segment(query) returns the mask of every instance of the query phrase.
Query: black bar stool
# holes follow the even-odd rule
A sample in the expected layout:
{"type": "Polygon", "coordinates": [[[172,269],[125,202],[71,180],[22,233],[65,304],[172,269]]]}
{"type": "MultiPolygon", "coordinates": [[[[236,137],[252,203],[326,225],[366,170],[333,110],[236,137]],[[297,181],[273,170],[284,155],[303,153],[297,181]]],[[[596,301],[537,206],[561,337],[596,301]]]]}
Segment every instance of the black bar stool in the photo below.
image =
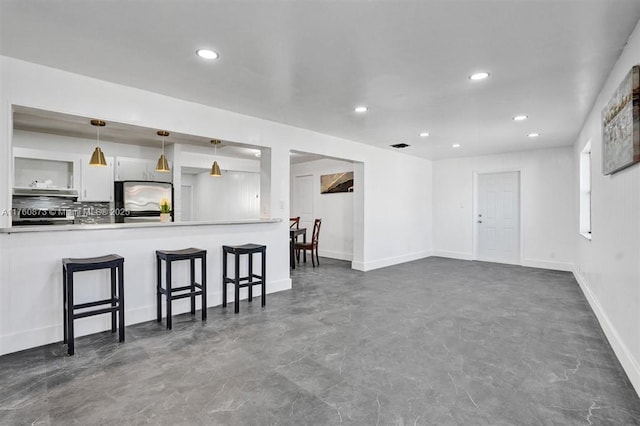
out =
{"type": "Polygon", "coordinates": [[[111,331],[116,332],[117,321],[119,324],[119,341],[123,342],[125,338],[124,329],[125,325],[124,314],[124,276],[123,272],[124,258],[115,254],[90,258],[62,258],[63,272],[63,285],[64,341],[68,346],[68,354],[73,355],[75,351],[74,338],[74,320],[81,318],[108,313],[111,313],[111,331]],[[111,269],[111,298],[102,300],[74,305],[74,273],[84,271],[99,270],[102,269],[111,269]],[[107,304],[112,305],[104,308],[89,310],[76,313],[76,311],[107,304]],[[119,320],[115,317],[119,314],[119,320]]]}
{"type": "Polygon", "coordinates": [[[255,285],[261,285],[261,305],[264,307],[266,303],[266,246],[255,244],[246,244],[237,246],[223,246],[223,307],[227,307],[227,283],[235,284],[235,305],[234,307],[235,313],[239,313],[239,302],[240,288],[244,287],[248,287],[248,301],[252,302],[252,287],[255,285]],[[235,261],[235,277],[227,277],[227,257],[228,253],[234,255],[235,261]],[[248,255],[248,275],[245,277],[240,277],[240,255],[248,255]],[[253,274],[253,254],[261,253],[261,275],[253,274]]]}
{"type": "Polygon", "coordinates": [[[195,314],[196,308],[196,296],[201,296],[202,314],[202,320],[206,320],[206,250],[195,248],[181,249],[183,250],[168,251],[156,250],[157,264],[157,321],[161,323],[162,311],[161,294],[166,295],[166,317],[167,329],[172,329],[172,301],[178,299],[191,297],[191,314],[195,314]],[[172,288],[172,270],[171,265],[173,261],[190,260],[190,284],[185,286],[172,288]],[[200,259],[201,267],[201,283],[195,282],[195,263],[196,259],[200,259]],[[165,288],[162,287],[161,261],[165,260],[165,288]],[[180,294],[173,294],[177,292],[185,292],[180,294]]]}

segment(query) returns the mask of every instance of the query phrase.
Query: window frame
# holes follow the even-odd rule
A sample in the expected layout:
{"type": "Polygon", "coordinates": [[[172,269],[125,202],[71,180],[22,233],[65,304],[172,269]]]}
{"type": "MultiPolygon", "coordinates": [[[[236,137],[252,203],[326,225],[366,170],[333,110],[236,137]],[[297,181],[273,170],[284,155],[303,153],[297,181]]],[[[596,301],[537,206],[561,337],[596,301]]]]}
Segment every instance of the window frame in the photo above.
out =
{"type": "Polygon", "coordinates": [[[579,158],[579,233],[588,240],[592,240],[592,223],[591,210],[592,198],[591,194],[592,188],[592,162],[591,151],[592,153],[591,141],[588,141],[580,153],[579,158]]]}

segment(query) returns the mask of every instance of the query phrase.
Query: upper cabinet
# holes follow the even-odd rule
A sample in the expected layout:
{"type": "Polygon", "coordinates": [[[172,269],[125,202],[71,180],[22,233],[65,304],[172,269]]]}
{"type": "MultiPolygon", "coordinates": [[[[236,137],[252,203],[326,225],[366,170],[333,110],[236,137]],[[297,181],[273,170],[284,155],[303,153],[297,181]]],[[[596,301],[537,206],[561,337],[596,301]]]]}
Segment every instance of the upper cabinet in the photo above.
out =
{"type": "Polygon", "coordinates": [[[113,180],[113,171],[114,157],[106,157],[107,162],[107,166],[103,167],[93,166],[89,166],[89,156],[83,156],[80,164],[81,176],[80,201],[93,201],[108,202],[113,201],[113,193],[114,189],[113,180]]]}
{"type": "Polygon", "coordinates": [[[124,157],[117,157],[115,161],[115,181],[132,180],[154,181],[167,182],[172,182],[172,172],[158,172],[155,170],[156,166],[156,161],[136,158],[124,157]]]}
{"type": "Polygon", "coordinates": [[[73,173],[74,161],[64,161],[18,157],[14,157],[14,186],[17,187],[45,186],[51,188],[74,188],[73,173]]]}

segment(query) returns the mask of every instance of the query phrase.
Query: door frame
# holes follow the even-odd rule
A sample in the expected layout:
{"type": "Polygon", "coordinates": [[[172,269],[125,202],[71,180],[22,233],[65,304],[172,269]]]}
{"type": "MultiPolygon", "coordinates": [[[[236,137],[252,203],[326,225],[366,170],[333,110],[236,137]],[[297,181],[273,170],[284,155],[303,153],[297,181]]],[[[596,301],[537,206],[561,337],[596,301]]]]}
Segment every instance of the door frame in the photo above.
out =
{"type": "Polygon", "coordinates": [[[522,195],[523,189],[522,185],[524,174],[522,169],[518,168],[509,168],[503,169],[473,171],[472,192],[472,224],[472,260],[478,260],[479,228],[477,221],[479,206],[479,176],[486,174],[509,173],[518,173],[518,204],[519,216],[518,220],[519,234],[519,257],[518,261],[514,263],[508,262],[502,262],[508,264],[522,265],[523,261],[524,245],[523,219],[522,202],[522,195]]]}

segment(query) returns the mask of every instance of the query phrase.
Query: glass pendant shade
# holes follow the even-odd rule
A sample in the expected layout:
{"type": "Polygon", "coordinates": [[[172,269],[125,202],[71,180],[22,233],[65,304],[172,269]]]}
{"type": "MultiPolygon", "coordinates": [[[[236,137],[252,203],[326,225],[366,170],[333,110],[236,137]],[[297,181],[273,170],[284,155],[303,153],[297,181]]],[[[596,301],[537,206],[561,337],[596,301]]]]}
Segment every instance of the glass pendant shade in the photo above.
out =
{"type": "Polygon", "coordinates": [[[164,138],[169,135],[169,132],[165,131],[158,131],[157,134],[162,137],[162,153],[159,159],[158,160],[156,167],[156,171],[159,172],[170,172],[170,168],[166,157],[164,151],[164,138]]]}
{"type": "Polygon", "coordinates": [[[104,154],[99,146],[100,144],[99,132],[100,128],[106,126],[105,122],[101,120],[91,120],[91,124],[97,127],[97,145],[93,152],[89,162],[89,166],[97,166],[102,167],[107,166],[107,163],[104,154]]]}
{"type": "Polygon", "coordinates": [[[212,166],[210,176],[214,176],[218,177],[221,176],[221,171],[217,161],[214,161],[213,165],[212,166]]]}

